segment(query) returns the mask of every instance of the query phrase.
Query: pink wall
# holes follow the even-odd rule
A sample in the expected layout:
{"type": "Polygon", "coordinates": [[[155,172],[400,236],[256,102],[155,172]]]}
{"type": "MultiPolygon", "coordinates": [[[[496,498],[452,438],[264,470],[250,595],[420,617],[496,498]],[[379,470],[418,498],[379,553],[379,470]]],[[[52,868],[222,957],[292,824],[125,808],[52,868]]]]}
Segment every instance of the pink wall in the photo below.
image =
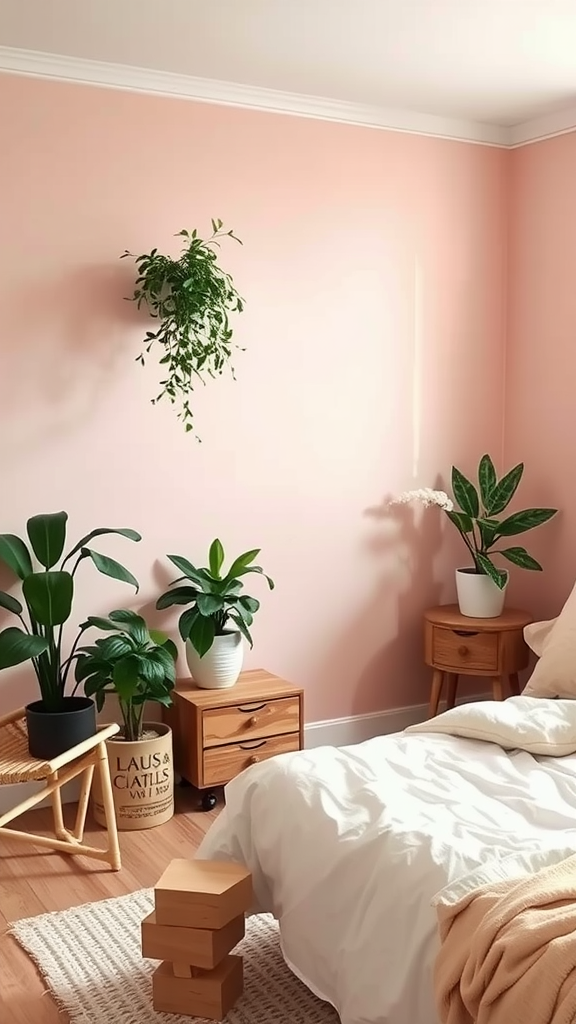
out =
{"type": "Polygon", "coordinates": [[[556,615],[576,579],[576,559],[574,443],[576,411],[576,132],[521,148],[511,153],[510,276],[505,415],[505,446],[507,463],[525,458],[527,466],[523,498],[527,504],[552,505],[562,510],[555,523],[530,536],[528,547],[543,562],[545,573],[525,575],[514,580],[512,595],[523,602],[538,616],[556,615]]]}
{"type": "MultiPolygon", "coordinates": [[[[105,548],[134,568],[143,585],[135,606],[148,611],[171,576],[162,555],[169,550],[201,560],[216,534],[233,555],[250,546],[262,546],[261,562],[278,583],[271,596],[256,584],[252,592],[263,598],[248,666],[262,665],[307,687],[307,720],[333,718],[424,701],[430,680],[421,663],[421,611],[431,602],[453,599],[453,567],[464,554],[435,514],[390,520],[381,514],[385,495],[432,482],[455,462],[470,471],[484,449],[499,455],[502,444],[502,372],[505,328],[507,152],[488,147],[3,75],[0,79],[0,108],[10,113],[2,156],[0,283],[0,468],[3,530],[21,532],[30,513],[67,508],[73,536],[99,525],[129,525],[143,532],[143,544],[113,543],[105,548]],[[184,226],[207,230],[210,216],[221,217],[245,242],[221,254],[248,303],[238,324],[237,383],[226,377],[195,393],[201,446],[185,434],[170,409],[148,404],[156,388],[154,366],[142,372],[134,362],[147,318],[122,299],[132,288],[132,267],[117,258],[124,249],[171,248],[173,233],[184,226]]],[[[132,594],[85,570],[77,617],[129,603],[132,594]]],[[[24,701],[32,691],[25,670],[0,676],[0,710],[24,701]]]]}

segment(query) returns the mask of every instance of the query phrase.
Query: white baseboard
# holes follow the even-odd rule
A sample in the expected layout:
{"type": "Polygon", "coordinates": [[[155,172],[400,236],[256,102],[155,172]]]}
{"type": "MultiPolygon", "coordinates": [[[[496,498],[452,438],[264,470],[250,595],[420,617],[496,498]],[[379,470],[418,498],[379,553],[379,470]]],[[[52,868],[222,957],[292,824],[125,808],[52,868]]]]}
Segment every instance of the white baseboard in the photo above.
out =
{"type": "MultiPolygon", "coordinates": [[[[428,704],[420,704],[401,708],[305,724],[305,747],[310,748],[328,745],[333,746],[346,746],[362,742],[377,736],[401,731],[411,725],[424,720],[428,713],[428,704]]],[[[27,783],[0,787],[0,814],[4,813],[33,793],[38,792],[42,787],[43,783],[27,783]]],[[[77,802],[80,782],[77,778],[62,789],[62,799],[64,803],[77,802]]],[[[479,694],[463,698],[462,702],[470,702],[489,698],[491,694],[479,694]]],[[[40,807],[48,806],[49,799],[35,806],[40,807]]],[[[440,710],[444,709],[442,704],[440,710]]]]}
{"type": "MultiPolygon", "coordinates": [[[[305,747],[310,748],[327,745],[334,746],[345,746],[363,742],[378,736],[402,731],[409,726],[425,720],[428,715],[428,703],[373,713],[311,723],[305,725],[305,747]]],[[[467,703],[491,698],[491,694],[485,693],[464,697],[457,703],[467,703]]],[[[445,704],[441,703],[440,711],[445,710],[445,704]]]]}

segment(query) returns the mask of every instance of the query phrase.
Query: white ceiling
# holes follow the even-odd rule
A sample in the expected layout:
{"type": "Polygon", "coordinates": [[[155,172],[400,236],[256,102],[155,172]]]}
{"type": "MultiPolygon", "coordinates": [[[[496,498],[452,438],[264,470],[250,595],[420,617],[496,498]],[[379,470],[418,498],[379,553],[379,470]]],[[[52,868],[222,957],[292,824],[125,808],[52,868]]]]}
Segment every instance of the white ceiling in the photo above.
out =
{"type": "Polygon", "coordinates": [[[107,62],[376,107],[409,111],[509,127],[576,105],[576,0],[0,0],[0,46],[107,62]]]}

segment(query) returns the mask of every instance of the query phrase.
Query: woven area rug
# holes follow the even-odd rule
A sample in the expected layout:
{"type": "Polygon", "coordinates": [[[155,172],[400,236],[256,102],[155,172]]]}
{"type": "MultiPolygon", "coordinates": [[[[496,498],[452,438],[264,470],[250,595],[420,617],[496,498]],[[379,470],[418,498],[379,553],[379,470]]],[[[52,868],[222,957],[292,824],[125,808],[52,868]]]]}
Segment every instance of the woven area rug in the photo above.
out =
{"type": "MultiPolygon", "coordinates": [[[[140,949],[140,923],[153,907],[153,890],[142,890],[132,894],[15,922],[11,930],[17,940],[37,965],[59,1008],[69,1013],[71,1024],[190,1024],[199,1018],[154,1012],[151,1003],[151,975],[158,962],[142,959],[140,949]]],[[[270,915],[261,915],[247,920],[246,936],[235,950],[244,956],[245,993],[225,1019],[230,1024],[337,1024],[340,1019],[333,1008],[319,1000],[289,971],[281,955],[277,924],[270,915]]]]}

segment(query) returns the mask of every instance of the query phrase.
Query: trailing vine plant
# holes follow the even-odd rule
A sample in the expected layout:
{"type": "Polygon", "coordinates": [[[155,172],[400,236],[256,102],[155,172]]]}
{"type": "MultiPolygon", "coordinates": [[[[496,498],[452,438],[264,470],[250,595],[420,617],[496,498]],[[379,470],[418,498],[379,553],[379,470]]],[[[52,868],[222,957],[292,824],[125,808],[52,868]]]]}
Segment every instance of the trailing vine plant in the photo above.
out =
{"type": "Polygon", "coordinates": [[[130,298],[140,308],[144,302],[152,317],[161,321],[157,331],[147,330],[144,340],[145,354],[141,353],[136,360],[142,364],[154,345],[159,345],[162,353],[159,362],[167,368],[159,394],[152,400],[153,404],[164,398],[173,404],[180,404],[179,416],[188,432],[193,429],[193,415],[190,405],[190,397],[196,377],[206,384],[205,378],[221,374],[231,358],[233,329],[230,325],[230,314],[243,311],[244,302],[235,287],[231,276],[218,265],[216,250],[222,238],[231,238],[242,244],[232,230],[225,231],[222,220],[212,219],[212,235],[206,239],[199,238],[196,228],[190,232],[184,229],[175,236],[184,238],[184,244],[179,259],[160,254],[156,247],[149,253],[137,256],[126,250],[121,258],[131,257],[135,260],[138,272],[134,292],[130,298]]]}

